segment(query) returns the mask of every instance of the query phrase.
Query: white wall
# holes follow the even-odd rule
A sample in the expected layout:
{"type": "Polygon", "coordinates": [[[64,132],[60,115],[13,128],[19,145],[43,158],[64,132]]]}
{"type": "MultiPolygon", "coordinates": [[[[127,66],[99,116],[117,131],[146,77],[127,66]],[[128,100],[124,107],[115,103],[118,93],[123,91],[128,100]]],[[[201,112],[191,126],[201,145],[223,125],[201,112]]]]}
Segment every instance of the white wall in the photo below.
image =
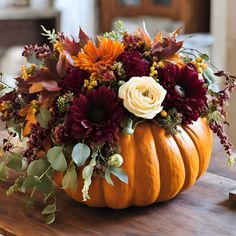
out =
{"type": "Polygon", "coordinates": [[[96,0],[55,0],[55,7],[61,11],[61,31],[68,35],[78,36],[79,27],[81,26],[85,32],[91,36],[92,37],[94,37],[96,33],[96,22],[97,24],[96,15],[96,0]]]}
{"type": "MultiPolygon", "coordinates": [[[[218,67],[223,69],[227,71],[231,74],[236,75],[236,16],[235,12],[236,6],[236,0],[212,0],[212,15],[211,27],[212,33],[215,38],[213,61],[218,67]]],[[[232,125],[226,130],[236,149],[236,92],[234,92],[231,97],[230,105],[228,111],[228,121],[232,125]]]]}

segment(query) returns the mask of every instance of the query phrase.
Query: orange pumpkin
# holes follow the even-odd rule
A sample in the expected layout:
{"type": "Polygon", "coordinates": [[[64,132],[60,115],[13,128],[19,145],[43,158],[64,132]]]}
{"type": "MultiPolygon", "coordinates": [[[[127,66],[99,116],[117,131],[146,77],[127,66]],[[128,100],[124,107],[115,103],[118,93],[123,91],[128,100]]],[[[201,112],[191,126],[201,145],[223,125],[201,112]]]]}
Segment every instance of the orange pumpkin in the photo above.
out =
{"type": "MultiPolygon", "coordinates": [[[[81,190],[83,186],[82,171],[82,167],[78,171],[78,185],[77,190],[65,189],[66,194],[78,202],[82,202],[90,206],[97,207],[103,207],[107,206],[111,208],[119,209],[128,207],[132,205],[143,206],[156,202],[169,200],[185,189],[193,185],[198,178],[205,172],[209,164],[212,146],[212,133],[205,119],[199,119],[191,125],[180,126],[181,133],[173,136],[167,135],[165,130],[151,121],[142,123],[137,126],[133,135],[120,135],[121,154],[124,160],[122,167],[128,176],[129,180],[128,185],[122,182],[112,175],[115,186],[109,185],[104,178],[93,177],[91,185],[89,190],[90,200],[83,202],[81,190]]],[[[55,181],[60,185],[63,177],[63,173],[58,173],[55,177],[55,181]]]]}

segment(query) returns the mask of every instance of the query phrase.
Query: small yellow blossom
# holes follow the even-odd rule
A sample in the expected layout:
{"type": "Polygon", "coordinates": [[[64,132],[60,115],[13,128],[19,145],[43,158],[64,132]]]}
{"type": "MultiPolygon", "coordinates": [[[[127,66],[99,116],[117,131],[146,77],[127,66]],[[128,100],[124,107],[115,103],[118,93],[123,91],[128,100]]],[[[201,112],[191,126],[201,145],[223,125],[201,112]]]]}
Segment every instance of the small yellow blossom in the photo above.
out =
{"type": "Polygon", "coordinates": [[[56,41],[53,45],[53,48],[59,52],[63,52],[64,48],[62,43],[60,41],[56,41]]]}
{"type": "Polygon", "coordinates": [[[28,67],[27,67],[24,65],[21,66],[21,75],[24,80],[28,80],[30,76],[34,73],[37,66],[34,64],[32,64],[28,67]]]}

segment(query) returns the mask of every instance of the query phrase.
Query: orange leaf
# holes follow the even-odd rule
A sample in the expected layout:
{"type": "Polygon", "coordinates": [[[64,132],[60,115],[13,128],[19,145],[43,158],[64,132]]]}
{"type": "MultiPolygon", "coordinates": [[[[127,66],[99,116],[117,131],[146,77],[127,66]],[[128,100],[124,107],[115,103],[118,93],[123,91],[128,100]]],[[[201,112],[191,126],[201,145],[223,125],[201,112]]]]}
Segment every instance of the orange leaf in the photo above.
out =
{"type": "Polygon", "coordinates": [[[43,84],[41,83],[34,83],[36,84],[32,84],[32,85],[29,89],[29,93],[32,93],[30,94],[35,93],[42,91],[43,89],[43,84]]]}
{"type": "Polygon", "coordinates": [[[185,65],[182,60],[180,56],[178,54],[174,54],[174,55],[169,57],[164,60],[164,65],[165,63],[165,62],[175,64],[179,66],[180,68],[184,66],[185,65]]]}
{"type": "Polygon", "coordinates": [[[33,110],[27,114],[26,119],[27,121],[24,128],[23,135],[26,136],[28,135],[31,129],[31,124],[36,124],[37,122],[35,114],[35,113],[33,110]]]}
{"type": "Polygon", "coordinates": [[[24,128],[23,135],[25,138],[30,132],[31,128],[31,124],[35,124],[37,122],[35,119],[35,122],[29,121],[27,121],[24,128]]]}
{"type": "Polygon", "coordinates": [[[30,111],[32,109],[32,105],[30,104],[27,105],[27,106],[23,108],[19,111],[19,115],[23,117],[27,115],[30,111]]]}

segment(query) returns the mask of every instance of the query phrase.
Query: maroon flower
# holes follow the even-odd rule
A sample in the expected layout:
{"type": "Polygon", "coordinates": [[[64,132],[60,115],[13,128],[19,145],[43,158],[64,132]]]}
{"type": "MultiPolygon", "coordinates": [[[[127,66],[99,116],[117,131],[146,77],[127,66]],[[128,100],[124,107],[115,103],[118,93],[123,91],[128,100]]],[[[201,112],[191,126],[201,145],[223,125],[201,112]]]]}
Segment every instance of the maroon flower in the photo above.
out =
{"type": "Polygon", "coordinates": [[[128,80],[133,77],[136,76],[145,76],[149,75],[150,70],[150,65],[148,61],[143,57],[141,53],[137,51],[134,51],[128,52],[125,51],[121,53],[117,59],[117,61],[119,61],[123,63],[126,76],[126,80],[128,80]]]}
{"type": "Polygon", "coordinates": [[[76,68],[71,68],[67,73],[63,81],[62,82],[62,88],[67,91],[71,91],[72,92],[77,96],[82,92],[82,89],[84,84],[84,80],[89,78],[89,75],[87,71],[76,68]]]}
{"type": "Polygon", "coordinates": [[[204,81],[199,79],[198,73],[195,68],[187,65],[181,68],[176,65],[170,64],[165,67],[158,70],[158,78],[162,86],[167,90],[167,94],[165,99],[163,103],[165,109],[172,108],[176,108],[179,112],[183,114],[183,119],[185,123],[190,123],[197,120],[200,115],[201,111],[203,110],[206,105],[207,98],[206,95],[207,90],[204,85],[204,81]]]}
{"type": "Polygon", "coordinates": [[[68,144],[74,143],[75,141],[71,135],[71,127],[68,121],[67,124],[60,124],[55,127],[53,131],[53,135],[54,141],[57,145],[68,144]]]}
{"type": "Polygon", "coordinates": [[[114,91],[109,88],[103,86],[96,90],[95,89],[89,92],[85,96],[81,94],[79,98],[75,98],[71,107],[70,108],[70,113],[68,119],[71,121],[72,133],[76,140],[80,141],[86,139],[97,144],[102,144],[106,142],[112,142],[114,138],[118,133],[120,123],[123,119],[123,107],[121,101],[117,96],[114,91]]]}

